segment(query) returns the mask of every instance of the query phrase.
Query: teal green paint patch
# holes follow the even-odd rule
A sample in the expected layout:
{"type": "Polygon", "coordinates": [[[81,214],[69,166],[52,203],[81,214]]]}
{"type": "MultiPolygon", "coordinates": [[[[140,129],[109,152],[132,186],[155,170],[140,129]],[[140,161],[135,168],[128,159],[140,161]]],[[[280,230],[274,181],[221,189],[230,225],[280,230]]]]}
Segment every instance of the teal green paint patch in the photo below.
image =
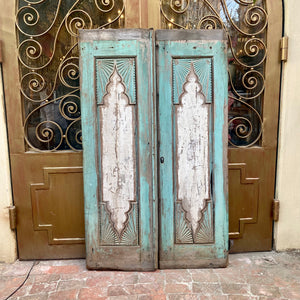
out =
{"type": "Polygon", "coordinates": [[[190,67],[191,63],[194,65],[195,70],[198,75],[203,88],[203,92],[206,97],[207,103],[212,103],[212,80],[211,82],[212,74],[212,58],[208,57],[196,58],[198,57],[190,58],[182,58],[172,57],[172,65],[173,71],[172,69],[173,79],[173,100],[174,104],[178,104],[179,97],[182,92],[182,87],[184,83],[190,67]]]}
{"type": "Polygon", "coordinates": [[[97,87],[97,104],[102,104],[102,99],[106,92],[106,86],[110,76],[112,73],[114,67],[116,66],[117,70],[122,78],[126,87],[126,94],[129,96],[131,105],[136,103],[136,81],[135,76],[136,66],[135,59],[133,56],[132,58],[112,59],[95,59],[95,63],[97,87]]]}

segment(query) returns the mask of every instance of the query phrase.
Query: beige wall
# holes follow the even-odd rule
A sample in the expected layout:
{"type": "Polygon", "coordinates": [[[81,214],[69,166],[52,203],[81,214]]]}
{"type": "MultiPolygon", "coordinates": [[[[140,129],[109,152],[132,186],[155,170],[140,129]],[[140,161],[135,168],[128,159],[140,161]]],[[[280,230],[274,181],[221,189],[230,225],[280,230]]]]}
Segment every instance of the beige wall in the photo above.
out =
{"type": "Polygon", "coordinates": [[[288,62],[284,63],[283,70],[281,100],[279,146],[277,173],[277,178],[276,195],[280,202],[280,216],[279,221],[275,225],[274,240],[275,238],[275,246],[277,250],[295,249],[300,249],[300,127],[300,95],[299,91],[300,83],[300,17],[299,19],[300,4],[300,0],[285,0],[285,33],[289,38],[289,55],[288,62]]]}
{"type": "Polygon", "coordinates": [[[12,205],[12,198],[10,177],[10,173],[8,155],[7,137],[4,107],[3,89],[2,82],[2,77],[1,64],[0,66],[0,143],[1,147],[0,154],[0,164],[1,168],[0,175],[0,262],[11,262],[15,261],[16,257],[16,246],[15,233],[11,230],[9,225],[8,210],[8,206],[12,205]]]}

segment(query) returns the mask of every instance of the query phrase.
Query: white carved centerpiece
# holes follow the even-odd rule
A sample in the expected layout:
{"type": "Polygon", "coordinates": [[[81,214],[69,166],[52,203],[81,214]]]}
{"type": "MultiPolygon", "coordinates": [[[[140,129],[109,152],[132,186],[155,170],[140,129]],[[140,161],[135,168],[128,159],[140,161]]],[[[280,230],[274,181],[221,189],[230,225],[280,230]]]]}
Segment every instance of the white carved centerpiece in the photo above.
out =
{"type": "Polygon", "coordinates": [[[120,237],[125,228],[131,206],[130,202],[135,201],[135,159],[134,116],[135,108],[130,103],[129,97],[125,94],[125,86],[117,70],[115,65],[106,88],[106,93],[103,98],[103,105],[100,105],[101,146],[102,184],[102,201],[106,203],[106,207],[110,215],[111,221],[116,231],[120,237]]]}
{"type": "Polygon", "coordinates": [[[193,63],[191,63],[190,70],[183,85],[183,92],[179,98],[179,105],[176,105],[176,114],[177,118],[176,125],[177,153],[177,185],[178,189],[177,194],[178,199],[181,203],[182,207],[185,212],[185,217],[192,229],[193,235],[195,238],[202,215],[202,211],[206,206],[206,200],[210,197],[209,184],[209,104],[205,104],[205,99],[199,79],[195,71],[193,63]]]}

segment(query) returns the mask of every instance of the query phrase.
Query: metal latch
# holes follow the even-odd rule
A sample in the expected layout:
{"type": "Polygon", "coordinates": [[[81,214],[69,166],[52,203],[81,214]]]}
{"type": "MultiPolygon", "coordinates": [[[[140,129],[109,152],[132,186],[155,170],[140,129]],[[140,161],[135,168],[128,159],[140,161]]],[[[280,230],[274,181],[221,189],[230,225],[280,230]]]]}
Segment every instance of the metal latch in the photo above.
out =
{"type": "Polygon", "coordinates": [[[273,201],[273,219],[276,223],[279,219],[279,211],[280,205],[279,200],[275,199],[273,201]]]}
{"type": "Polygon", "coordinates": [[[281,38],[281,47],[280,45],[281,51],[281,61],[286,62],[288,59],[288,38],[289,37],[285,36],[281,38]]]}
{"type": "Polygon", "coordinates": [[[13,230],[15,230],[17,226],[17,222],[16,207],[14,206],[10,206],[8,207],[9,213],[10,228],[13,230]]]}

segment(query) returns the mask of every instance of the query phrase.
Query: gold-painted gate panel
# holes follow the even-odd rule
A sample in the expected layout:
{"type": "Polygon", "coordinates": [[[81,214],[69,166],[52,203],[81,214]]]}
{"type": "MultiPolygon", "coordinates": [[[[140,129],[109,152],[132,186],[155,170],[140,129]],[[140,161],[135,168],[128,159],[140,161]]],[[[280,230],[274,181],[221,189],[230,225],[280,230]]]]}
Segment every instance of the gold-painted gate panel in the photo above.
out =
{"type": "Polygon", "coordinates": [[[124,27],[126,11],[124,1],[80,0],[19,0],[15,1],[6,1],[0,13],[4,22],[1,28],[4,47],[4,60],[3,64],[10,149],[14,203],[17,209],[17,234],[19,255],[20,259],[76,258],[85,256],[82,166],[78,54],[77,43],[78,30],[84,28],[115,28],[124,27]]]}
{"type": "Polygon", "coordinates": [[[0,29],[3,43],[3,72],[11,158],[14,200],[18,213],[18,240],[20,259],[41,258],[84,257],[84,245],[82,241],[82,196],[76,198],[71,222],[75,228],[63,229],[62,214],[54,226],[61,226],[59,230],[53,230],[51,239],[51,227],[43,227],[49,220],[55,223],[47,211],[52,199],[57,213],[70,210],[71,200],[57,202],[57,189],[62,189],[62,196],[75,197],[69,190],[82,185],[80,174],[69,170],[82,168],[81,155],[80,96],[78,85],[78,65],[77,30],[83,28],[112,27],[175,28],[179,26],[190,28],[226,28],[229,37],[229,70],[231,77],[229,84],[230,99],[229,116],[229,204],[231,237],[235,239],[232,251],[267,250],[271,248],[272,232],[271,208],[274,190],[275,166],[277,139],[280,64],[278,52],[282,21],[282,5],[280,0],[259,0],[253,5],[251,0],[125,0],[70,0],[66,1],[20,0],[3,2],[0,14],[2,22],[0,29]],[[46,199],[42,218],[45,222],[33,215],[37,210],[34,205],[43,203],[42,199],[46,199]],[[63,187],[57,188],[58,179],[63,178],[63,187]],[[55,170],[55,174],[47,173],[48,168],[55,170]],[[67,175],[56,172],[62,168],[67,175]],[[58,4],[63,12],[59,17],[58,4]],[[249,215],[244,212],[250,207],[249,215]],[[51,5],[52,11],[45,5],[51,5]],[[245,206],[242,199],[247,199],[245,206]]]}

